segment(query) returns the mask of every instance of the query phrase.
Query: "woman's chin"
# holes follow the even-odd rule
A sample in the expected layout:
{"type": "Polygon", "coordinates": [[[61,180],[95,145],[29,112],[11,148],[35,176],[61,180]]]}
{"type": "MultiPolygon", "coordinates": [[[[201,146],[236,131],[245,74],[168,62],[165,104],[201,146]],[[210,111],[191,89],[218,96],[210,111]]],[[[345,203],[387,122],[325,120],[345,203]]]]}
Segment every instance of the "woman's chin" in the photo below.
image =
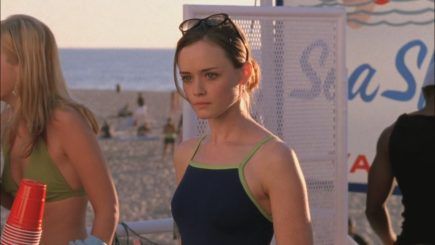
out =
{"type": "Polygon", "coordinates": [[[205,120],[210,119],[210,115],[201,114],[197,114],[197,117],[202,120],[205,120]]]}
{"type": "Polygon", "coordinates": [[[202,120],[206,120],[212,118],[212,117],[211,113],[207,112],[208,111],[204,111],[198,110],[200,111],[196,111],[195,113],[198,118],[202,120]]]}

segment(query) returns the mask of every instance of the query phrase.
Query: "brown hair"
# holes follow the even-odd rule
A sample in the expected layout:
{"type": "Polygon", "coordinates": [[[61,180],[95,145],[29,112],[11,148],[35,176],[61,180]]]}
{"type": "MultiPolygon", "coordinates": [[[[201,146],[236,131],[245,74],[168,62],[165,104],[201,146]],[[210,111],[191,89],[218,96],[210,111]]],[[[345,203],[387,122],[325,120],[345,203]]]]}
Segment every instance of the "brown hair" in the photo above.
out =
{"type": "Polygon", "coordinates": [[[179,94],[184,98],[186,98],[182,88],[178,83],[177,75],[177,69],[179,54],[183,48],[201,40],[205,40],[214,43],[223,49],[227,57],[232,63],[235,68],[241,68],[244,64],[249,63],[252,65],[252,71],[250,79],[249,78],[242,96],[248,110],[250,109],[251,94],[259,85],[261,75],[261,71],[259,66],[255,59],[250,54],[252,53],[244,33],[240,27],[229,18],[226,22],[217,26],[213,26],[199,25],[187,31],[179,40],[176,47],[173,64],[173,73],[175,85],[179,94]]]}

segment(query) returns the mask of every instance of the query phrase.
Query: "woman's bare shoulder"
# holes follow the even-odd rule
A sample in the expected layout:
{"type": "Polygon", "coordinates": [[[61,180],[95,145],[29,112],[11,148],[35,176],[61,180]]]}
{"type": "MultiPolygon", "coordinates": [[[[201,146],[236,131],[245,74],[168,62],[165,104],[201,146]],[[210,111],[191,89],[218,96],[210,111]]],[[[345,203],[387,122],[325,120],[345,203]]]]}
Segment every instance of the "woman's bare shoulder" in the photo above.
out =
{"type": "Polygon", "coordinates": [[[297,157],[295,151],[290,147],[283,141],[277,137],[275,137],[264,145],[262,151],[260,151],[259,157],[261,164],[259,164],[259,168],[264,169],[277,169],[278,171],[290,167],[294,166],[298,162],[297,157]]]}
{"type": "Polygon", "coordinates": [[[258,175],[261,183],[267,191],[278,190],[285,186],[291,189],[297,187],[297,186],[302,188],[297,191],[303,190],[304,179],[300,164],[295,150],[279,139],[277,138],[265,144],[260,158],[258,159],[255,171],[258,175]]]}
{"type": "Polygon", "coordinates": [[[80,122],[86,124],[86,122],[83,117],[77,110],[70,106],[66,105],[62,105],[54,109],[52,116],[52,122],[57,126],[67,126],[72,124],[76,124],[80,122]]]}
{"type": "Polygon", "coordinates": [[[274,134],[267,129],[263,127],[260,127],[260,134],[267,135],[262,137],[271,137],[271,139],[267,143],[262,146],[263,150],[260,151],[259,154],[266,159],[268,159],[267,163],[268,162],[272,161],[273,162],[280,162],[284,161],[285,162],[292,159],[293,158],[294,150],[285,142],[279,137],[274,134]]]}
{"type": "Polygon", "coordinates": [[[279,158],[285,158],[290,156],[290,154],[293,150],[290,146],[286,145],[288,144],[279,138],[279,137],[273,135],[270,137],[274,137],[268,143],[264,145],[265,151],[266,152],[275,156],[279,158]]]}
{"type": "Polygon", "coordinates": [[[69,137],[73,135],[83,137],[95,137],[91,127],[82,115],[74,108],[70,106],[61,106],[56,108],[53,112],[49,125],[49,131],[53,133],[57,137],[63,137],[61,136],[69,137]]]}
{"type": "Polygon", "coordinates": [[[176,145],[174,153],[174,163],[177,164],[187,163],[193,155],[195,148],[199,142],[199,138],[193,138],[186,140],[177,145],[176,145]]]}
{"type": "Polygon", "coordinates": [[[192,138],[194,139],[189,139],[184,141],[176,146],[173,158],[173,162],[175,170],[177,183],[179,183],[184,175],[184,173],[192,157],[199,142],[199,138],[192,138]]]}

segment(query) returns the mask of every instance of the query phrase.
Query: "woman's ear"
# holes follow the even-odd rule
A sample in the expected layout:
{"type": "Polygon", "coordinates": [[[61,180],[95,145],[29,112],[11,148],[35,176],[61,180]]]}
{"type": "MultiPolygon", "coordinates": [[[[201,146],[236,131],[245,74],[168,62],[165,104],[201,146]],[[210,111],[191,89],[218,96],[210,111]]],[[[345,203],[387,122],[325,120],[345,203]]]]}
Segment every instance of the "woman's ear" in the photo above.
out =
{"type": "Polygon", "coordinates": [[[242,76],[240,82],[243,85],[248,85],[249,81],[251,77],[253,68],[251,63],[250,62],[246,62],[241,68],[242,74],[241,74],[242,76]]]}

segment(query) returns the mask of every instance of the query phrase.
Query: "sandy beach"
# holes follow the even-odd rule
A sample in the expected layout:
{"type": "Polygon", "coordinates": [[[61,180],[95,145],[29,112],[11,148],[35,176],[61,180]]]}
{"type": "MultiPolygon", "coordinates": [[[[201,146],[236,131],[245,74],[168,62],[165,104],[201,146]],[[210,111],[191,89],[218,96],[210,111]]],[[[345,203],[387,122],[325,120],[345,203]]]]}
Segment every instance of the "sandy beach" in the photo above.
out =
{"type": "MultiPolygon", "coordinates": [[[[99,139],[100,145],[114,180],[119,196],[121,217],[120,221],[126,222],[170,217],[170,200],[175,188],[175,177],[170,156],[162,160],[162,150],[163,142],[162,129],[167,117],[171,115],[171,96],[170,92],[123,91],[117,93],[113,90],[74,90],[70,92],[75,99],[89,107],[95,114],[100,124],[106,119],[113,131],[114,137],[110,139],[99,139]],[[118,110],[127,104],[130,111],[136,110],[136,99],[139,92],[141,92],[145,99],[152,125],[149,137],[143,138],[136,137],[136,128],[129,123],[128,118],[116,117],[118,110]]],[[[365,204],[365,193],[349,193],[349,216],[354,220],[357,233],[365,237],[369,244],[381,244],[369,226],[364,214],[365,204]]],[[[396,232],[400,232],[401,216],[401,197],[394,196],[389,202],[391,216],[396,232]]],[[[158,244],[176,244],[172,239],[172,233],[145,236],[158,244]]],[[[4,209],[2,209],[2,224],[5,219],[4,209]]],[[[180,112],[176,112],[174,119],[178,120],[180,112]]],[[[90,207],[89,209],[89,219],[92,218],[90,207]]]]}

